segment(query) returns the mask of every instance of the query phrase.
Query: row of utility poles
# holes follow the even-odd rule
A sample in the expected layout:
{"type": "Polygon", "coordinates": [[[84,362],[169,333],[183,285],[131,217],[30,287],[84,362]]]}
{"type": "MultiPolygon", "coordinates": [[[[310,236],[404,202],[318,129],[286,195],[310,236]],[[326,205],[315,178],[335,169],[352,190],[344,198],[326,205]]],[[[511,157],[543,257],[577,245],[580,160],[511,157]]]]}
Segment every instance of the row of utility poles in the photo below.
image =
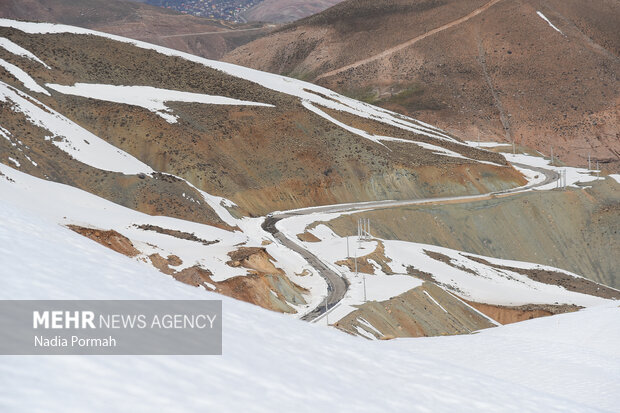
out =
{"type": "MultiPolygon", "coordinates": [[[[567,173],[566,169],[560,170],[560,177],[558,181],[556,181],[556,188],[560,188],[565,189],[567,185],[567,173]]],[[[553,166],[559,158],[556,156],[554,156],[553,148],[551,145],[550,150],[550,165],[553,166]]],[[[591,154],[589,151],[588,156],[588,171],[592,171],[592,165],[591,154]]],[[[596,170],[597,179],[600,178],[600,169],[599,162],[597,159],[596,163],[596,167],[595,172],[596,170]]]]}
{"type": "MultiPolygon", "coordinates": [[[[357,251],[362,241],[369,241],[372,237],[370,231],[370,218],[359,218],[357,222],[357,247],[355,248],[354,261],[354,267],[355,277],[357,278],[358,274],[357,251]]],[[[362,273],[363,279],[363,301],[367,302],[366,281],[365,273],[362,273]]],[[[349,246],[349,238],[347,235],[346,239],[347,255],[347,259],[350,259],[351,257],[349,246]]]]}
{"type": "MultiPolygon", "coordinates": [[[[563,185],[559,184],[558,183],[558,187],[566,188],[566,171],[564,170],[561,174],[560,179],[561,181],[563,176],[563,185]]],[[[553,147],[551,145],[550,149],[550,153],[551,165],[553,166],[557,157],[557,156],[554,157],[553,147]]],[[[588,170],[591,171],[592,169],[591,153],[589,151],[588,156],[588,170]]],[[[600,178],[600,171],[599,162],[597,159],[596,164],[596,168],[595,170],[597,174],[597,178],[600,178]]],[[[512,152],[514,156],[516,153],[516,145],[513,137],[512,144],[512,152]]],[[[478,143],[478,147],[480,147],[480,132],[478,132],[477,139],[478,143]]]]}
{"type": "MultiPolygon", "coordinates": [[[[360,246],[362,241],[369,241],[372,237],[370,233],[370,218],[359,218],[357,222],[357,245],[355,249],[354,258],[354,266],[355,278],[357,278],[358,274],[357,251],[360,246]]],[[[363,302],[367,302],[366,278],[366,274],[362,272],[363,282],[363,302]]],[[[350,259],[351,257],[349,245],[349,236],[346,236],[347,259],[350,259]]],[[[325,301],[325,317],[328,326],[329,324],[327,298],[325,301]]],[[[327,295],[329,295],[329,287],[327,290],[327,295]]]]}

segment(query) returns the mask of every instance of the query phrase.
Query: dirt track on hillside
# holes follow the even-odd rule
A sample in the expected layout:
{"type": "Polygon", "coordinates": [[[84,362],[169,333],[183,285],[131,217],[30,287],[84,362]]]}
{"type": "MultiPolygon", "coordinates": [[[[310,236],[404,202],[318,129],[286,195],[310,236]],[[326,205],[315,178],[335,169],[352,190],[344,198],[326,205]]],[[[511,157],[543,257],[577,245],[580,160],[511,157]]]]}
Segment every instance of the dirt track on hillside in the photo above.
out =
{"type": "Polygon", "coordinates": [[[387,49],[380,53],[365,59],[363,59],[343,67],[323,74],[315,78],[315,81],[338,74],[343,72],[363,65],[386,57],[398,51],[411,46],[421,40],[438,33],[463,23],[485,11],[501,0],[492,0],[481,7],[458,19],[431,30],[408,41],[387,49]]]}

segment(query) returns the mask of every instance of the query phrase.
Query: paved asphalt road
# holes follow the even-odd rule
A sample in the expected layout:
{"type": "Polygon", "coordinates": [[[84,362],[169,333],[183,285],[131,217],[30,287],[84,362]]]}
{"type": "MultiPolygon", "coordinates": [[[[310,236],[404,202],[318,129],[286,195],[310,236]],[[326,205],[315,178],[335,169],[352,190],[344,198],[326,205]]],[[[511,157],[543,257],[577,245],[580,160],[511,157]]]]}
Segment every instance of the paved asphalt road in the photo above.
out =
{"type": "Polygon", "coordinates": [[[298,253],[325,279],[328,287],[328,295],[318,306],[300,319],[311,322],[339,303],[346,293],[349,285],[347,280],[329,267],[315,255],[296,242],[288,238],[276,228],[276,222],[294,216],[316,213],[333,213],[351,211],[360,211],[381,208],[395,207],[420,204],[434,204],[457,201],[474,201],[483,199],[493,195],[501,195],[514,194],[557,181],[559,177],[558,173],[545,169],[516,163],[511,165],[537,172],[545,175],[545,180],[539,183],[513,189],[477,195],[465,196],[430,198],[407,200],[395,200],[375,201],[330,205],[313,207],[270,214],[262,224],[263,229],[272,234],[281,244],[298,253]]]}

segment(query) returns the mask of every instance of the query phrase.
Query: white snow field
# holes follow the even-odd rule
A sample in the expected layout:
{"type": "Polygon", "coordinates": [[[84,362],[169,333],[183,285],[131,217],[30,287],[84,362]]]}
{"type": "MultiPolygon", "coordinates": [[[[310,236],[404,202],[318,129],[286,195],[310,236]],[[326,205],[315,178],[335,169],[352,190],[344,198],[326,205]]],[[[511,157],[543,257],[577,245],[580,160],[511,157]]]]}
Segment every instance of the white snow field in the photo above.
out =
{"type": "Polygon", "coordinates": [[[373,342],[314,325],[176,282],[171,278],[70,231],[45,216],[4,199],[3,191],[0,206],[0,255],[8,258],[0,268],[0,298],[5,299],[222,299],[224,315],[223,356],[1,356],[0,361],[0,410],[8,412],[65,412],[156,411],[181,412],[201,410],[223,412],[325,411],[376,412],[412,411],[575,412],[614,411],[620,403],[620,355],[617,350],[620,339],[620,309],[616,303],[566,315],[549,317],[484,331],[475,335],[422,339],[402,339],[389,342],[373,342]]]}
{"type": "Polygon", "coordinates": [[[538,11],[537,10],[537,15],[541,18],[552,28],[556,31],[563,35],[562,31],[559,29],[554,25],[551,22],[542,12],[538,11]]]}
{"type": "MultiPolygon", "coordinates": [[[[227,219],[230,224],[239,226],[242,231],[228,231],[216,227],[164,216],[151,216],[116,204],[77,188],[40,179],[20,172],[0,163],[0,194],[0,202],[13,205],[20,209],[42,217],[60,226],[74,225],[105,230],[114,230],[127,237],[142,254],[132,259],[145,268],[152,269],[148,256],[157,253],[164,257],[172,254],[178,256],[184,263],[173,268],[178,271],[196,264],[213,272],[213,280],[217,282],[236,276],[246,276],[248,271],[244,268],[235,268],[225,264],[229,261],[228,252],[236,250],[238,245],[258,248],[265,239],[272,242],[263,248],[276,260],[275,265],[284,270],[290,280],[310,291],[305,297],[307,304],[288,304],[299,312],[300,316],[317,306],[325,289],[325,282],[306,261],[296,253],[275,242],[272,236],[261,228],[262,218],[227,219]],[[164,228],[194,234],[202,240],[219,242],[206,246],[201,242],[183,239],[151,231],[142,230],[136,226],[150,224],[164,228]],[[307,275],[298,277],[305,269],[307,275]]],[[[214,206],[221,202],[220,198],[211,196],[214,206]]],[[[229,213],[221,206],[218,211],[222,216],[229,213]]]]}

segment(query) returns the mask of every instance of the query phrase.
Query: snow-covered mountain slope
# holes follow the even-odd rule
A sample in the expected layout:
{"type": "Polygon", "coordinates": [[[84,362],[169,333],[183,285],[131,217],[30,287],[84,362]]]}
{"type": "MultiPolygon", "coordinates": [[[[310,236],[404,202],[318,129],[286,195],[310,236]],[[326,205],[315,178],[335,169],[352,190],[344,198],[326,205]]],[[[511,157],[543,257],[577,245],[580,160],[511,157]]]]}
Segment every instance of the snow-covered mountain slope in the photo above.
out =
{"type": "MultiPolygon", "coordinates": [[[[479,334],[446,338],[371,342],[293,319],[224,297],[224,355],[204,357],[36,356],[4,356],[0,362],[0,406],[3,411],[53,412],[94,411],[183,411],[203,409],[222,411],[387,411],[541,411],[576,412],[613,411],[620,401],[616,388],[619,380],[620,360],[616,348],[620,338],[620,308],[615,304],[484,331],[479,334]]],[[[0,205],[0,253],[11,260],[3,261],[1,299],[219,299],[223,297],[178,283],[157,272],[82,237],[27,208],[3,201],[0,205]]]]}
{"type": "MultiPolygon", "coordinates": [[[[92,237],[93,233],[114,232],[114,237],[128,243],[131,247],[115,249],[148,267],[154,266],[180,280],[279,311],[296,312],[300,316],[315,308],[326,293],[325,284],[316,271],[301,256],[287,248],[262,228],[263,218],[234,218],[223,205],[224,200],[199,191],[200,198],[192,199],[196,203],[209,203],[227,224],[238,229],[234,231],[163,216],[151,216],[113,203],[78,189],[30,176],[0,164],[2,202],[33,213],[55,224],[76,229],[80,233],[112,248],[108,243],[92,237]],[[233,258],[241,245],[245,248],[266,252],[266,258],[261,265],[252,264],[232,265],[233,258]],[[268,290],[259,289],[253,274],[270,274],[288,282],[271,284],[268,290]],[[186,278],[195,270],[206,272],[201,277],[186,278]],[[291,285],[291,291],[281,285],[291,285]],[[235,288],[241,282],[243,289],[235,288]]],[[[285,219],[277,225],[291,240],[306,231],[322,242],[299,242],[348,279],[351,285],[345,298],[330,314],[332,323],[342,319],[364,303],[364,282],[368,301],[385,301],[419,287],[428,279],[419,274],[429,274],[433,281],[461,300],[494,305],[515,306],[530,304],[591,306],[603,303],[611,296],[596,296],[587,286],[603,287],[575,275],[553,268],[472,255],[440,247],[392,240],[377,239],[359,244],[350,238],[351,255],[360,257],[360,273],[373,273],[365,277],[355,274],[351,259],[347,262],[345,240],[323,225],[311,226],[312,222],[332,220],[341,214],[314,214],[285,219]],[[546,283],[528,277],[532,270],[540,270],[577,280],[582,284],[570,291],[566,282],[561,287],[554,278],[546,283]]]]}
{"type": "MultiPolygon", "coordinates": [[[[410,196],[447,191],[478,192],[521,184],[524,178],[498,154],[476,149],[428,124],[362,103],[301,81],[205,59],[137,41],[68,26],[0,19],[0,75],[0,162],[34,177],[74,187],[48,186],[38,180],[13,173],[14,185],[4,199],[18,199],[17,204],[39,206],[45,192],[48,211],[39,211],[61,225],[69,225],[79,233],[105,245],[117,243],[116,250],[155,267],[180,280],[279,311],[303,313],[316,306],[325,286],[315,270],[297,254],[286,249],[260,228],[261,219],[246,216],[259,216],[279,207],[295,207],[334,202],[410,196]]],[[[399,292],[413,285],[409,277],[394,283],[399,292]]]]}
{"type": "MultiPolygon", "coordinates": [[[[0,185],[3,204],[28,211],[57,225],[81,229],[83,234],[90,229],[101,233],[114,231],[116,240],[122,239],[129,243],[129,248],[117,248],[115,253],[128,255],[146,267],[159,267],[160,260],[169,261],[163,270],[178,278],[192,269],[203,269],[209,272],[208,277],[192,283],[230,296],[229,287],[238,282],[252,282],[239,280],[251,274],[269,273],[296,285],[304,299],[296,301],[289,296],[290,292],[277,289],[278,284],[272,285],[273,295],[279,300],[269,305],[264,305],[265,297],[257,297],[253,301],[243,294],[237,297],[276,310],[303,313],[316,305],[324,288],[322,281],[314,271],[299,255],[274,242],[272,236],[261,228],[262,218],[234,219],[219,203],[220,199],[207,197],[193,202],[211,202],[227,221],[240,229],[233,232],[215,227],[164,216],[151,216],[113,203],[73,187],[46,181],[19,172],[0,164],[0,185]],[[269,268],[269,260],[263,263],[264,267],[231,266],[231,254],[241,246],[263,250],[274,263],[269,268]]],[[[252,284],[247,284],[245,294],[252,294],[252,284]]],[[[272,297],[268,290],[261,294],[272,297]]]]}
{"type": "MultiPolygon", "coordinates": [[[[9,153],[27,173],[59,179],[42,160],[53,155],[56,163],[61,154],[43,152],[49,144],[55,145],[79,161],[99,169],[136,173],[132,168],[111,169],[83,155],[99,148],[87,148],[94,135],[125,152],[153,170],[182,177],[203,191],[231,199],[249,214],[263,215],[275,209],[288,209],[321,204],[440,194],[449,190],[470,193],[510,187],[523,183],[521,175],[496,154],[475,148],[431,125],[352,99],[303,81],[210,60],[143,42],[69,26],[0,19],[0,59],[6,63],[0,71],[0,81],[4,82],[2,123],[9,132],[24,135],[30,132],[28,142],[18,136],[33,151],[38,168],[20,160],[21,153],[9,153]],[[67,118],[55,124],[74,122],[75,126],[63,126],[65,136],[57,129],[49,130],[42,126],[42,109],[48,113],[46,117],[67,118]]],[[[112,199],[113,188],[104,190],[78,179],[62,181],[112,199]]],[[[110,187],[120,178],[107,177],[110,187]]],[[[76,171],[63,171],[62,176],[71,175],[76,171]]]]}
{"type": "MultiPolygon", "coordinates": [[[[339,236],[324,224],[353,212],[338,213],[318,213],[295,216],[283,219],[276,224],[279,230],[322,259],[349,281],[350,287],[345,297],[338,306],[329,311],[329,322],[336,323],[355,311],[366,302],[378,301],[385,302],[396,297],[405,300],[403,293],[421,287],[424,281],[433,283],[448,293],[447,299],[465,300],[476,308],[481,303],[498,308],[497,313],[514,309],[540,315],[536,310],[557,307],[559,312],[575,310],[570,306],[585,307],[600,305],[610,301],[620,299],[620,292],[569,272],[548,266],[481,256],[432,245],[376,238],[360,241],[357,236],[339,236]]],[[[381,327],[363,319],[363,313],[357,317],[369,328],[357,333],[367,337],[382,337],[381,327]]],[[[446,311],[431,295],[430,301],[446,311]]],[[[482,306],[483,312],[488,313],[487,306],[482,306]]]]}

